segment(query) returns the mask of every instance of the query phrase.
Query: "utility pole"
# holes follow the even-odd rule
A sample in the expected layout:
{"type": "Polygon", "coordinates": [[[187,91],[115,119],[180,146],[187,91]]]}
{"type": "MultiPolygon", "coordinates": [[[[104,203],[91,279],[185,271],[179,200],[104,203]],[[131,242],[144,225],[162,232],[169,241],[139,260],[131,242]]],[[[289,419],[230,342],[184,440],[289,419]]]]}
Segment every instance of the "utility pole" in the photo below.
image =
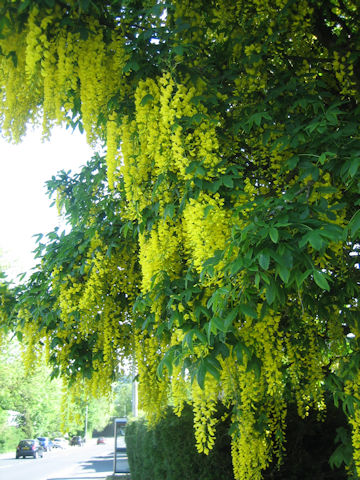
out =
{"type": "Polygon", "coordinates": [[[138,411],[138,395],[137,388],[136,373],[135,364],[135,360],[133,357],[132,366],[132,413],[134,417],[137,417],[138,411]]]}
{"type": "Polygon", "coordinates": [[[84,441],[86,442],[87,431],[88,423],[88,405],[86,405],[85,410],[85,424],[84,441]]]}

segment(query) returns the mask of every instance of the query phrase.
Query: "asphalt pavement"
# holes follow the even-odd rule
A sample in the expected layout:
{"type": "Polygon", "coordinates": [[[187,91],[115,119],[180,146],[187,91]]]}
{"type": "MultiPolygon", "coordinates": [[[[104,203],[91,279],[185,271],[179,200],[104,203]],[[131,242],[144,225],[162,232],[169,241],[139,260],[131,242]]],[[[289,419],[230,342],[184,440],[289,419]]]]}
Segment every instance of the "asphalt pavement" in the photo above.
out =
{"type": "MultiPolygon", "coordinates": [[[[47,480],[130,480],[128,461],[125,449],[125,444],[123,441],[123,446],[120,442],[121,451],[118,452],[116,464],[116,474],[114,473],[114,450],[108,448],[101,453],[101,445],[98,446],[100,455],[94,458],[84,459],[75,470],[66,472],[64,471],[59,475],[47,478],[47,480]]],[[[15,451],[13,452],[0,454],[0,460],[15,459],[15,451]]],[[[114,445],[114,438],[106,438],[106,445],[108,447],[114,445]]],[[[88,445],[92,444],[96,445],[96,439],[92,439],[87,442],[88,445]]],[[[45,454],[48,458],[52,456],[52,452],[45,454]]],[[[68,447],[72,450],[75,448],[83,448],[81,447],[68,447]]],[[[61,453],[59,451],[56,456],[61,453]]],[[[28,479],[32,480],[36,479],[28,479]]]]}

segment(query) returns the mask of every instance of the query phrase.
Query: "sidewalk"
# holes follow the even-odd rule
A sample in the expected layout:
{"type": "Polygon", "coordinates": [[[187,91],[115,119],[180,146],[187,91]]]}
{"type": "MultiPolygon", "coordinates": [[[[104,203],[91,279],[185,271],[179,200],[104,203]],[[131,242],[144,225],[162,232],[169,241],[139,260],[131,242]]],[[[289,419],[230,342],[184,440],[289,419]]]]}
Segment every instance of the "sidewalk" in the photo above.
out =
{"type": "Polygon", "coordinates": [[[2,453],[0,453],[0,459],[10,459],[15,458],[15,450],[14,452],[2,453]]]}

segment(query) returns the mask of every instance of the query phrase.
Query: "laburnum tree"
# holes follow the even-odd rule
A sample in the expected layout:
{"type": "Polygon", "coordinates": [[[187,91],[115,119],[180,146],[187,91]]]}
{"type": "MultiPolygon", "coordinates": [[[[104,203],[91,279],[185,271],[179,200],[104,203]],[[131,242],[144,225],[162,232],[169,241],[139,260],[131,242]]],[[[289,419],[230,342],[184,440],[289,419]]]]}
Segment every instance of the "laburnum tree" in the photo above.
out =
{"type": "Polygon", "coordinates": [[[106,146],[107,180],[102,166],[89,165],[76,180],[64,174],[49,186],[58,191],[60,204],[71,219],[71,233],[54,233],[39,248],[40,268],[18,294],[15,314],[33,355],[43,342],[55,369],[73,382],[82,374],[95,390],[106,389],[122,361],[134,357],[138,371],[140,403],[151,422],[156,422],[170,398],[179,415],[185,402],[192,402],[198,451],[208,454],[216,434],[216,407],[218,400],[227,407],[231,418],[232,456],[236,480],[260,479],[271,461],[280,461],[284,454],[287,410],[294,405],[302,418],[314,410],[325,416],[328,396],[347,414],[353,454],[343,458],[353,479],[360,474],[359,230],[360,144],[360,14],[357,0],[114,0],[110,2],[95,0],[2,0],[0,12],[0,42],[1,128],[4,136],[18,142],[25,134],[28,123],[42,124],[45,138],[57,123],[84,130],[90,144],[106,146]]]}

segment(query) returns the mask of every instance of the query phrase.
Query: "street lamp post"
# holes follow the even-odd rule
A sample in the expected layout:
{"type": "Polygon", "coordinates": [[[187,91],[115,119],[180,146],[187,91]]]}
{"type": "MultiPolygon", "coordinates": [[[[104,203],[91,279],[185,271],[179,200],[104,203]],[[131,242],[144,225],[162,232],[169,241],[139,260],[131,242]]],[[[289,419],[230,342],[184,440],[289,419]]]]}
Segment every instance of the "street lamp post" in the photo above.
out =
{"type": "Polygon", "coordinates": [[[88,405],[86,405],[85,412],[85,428],[84,437],[84,441],[86,441],[87,432],[88,422],[88,405]]]}

